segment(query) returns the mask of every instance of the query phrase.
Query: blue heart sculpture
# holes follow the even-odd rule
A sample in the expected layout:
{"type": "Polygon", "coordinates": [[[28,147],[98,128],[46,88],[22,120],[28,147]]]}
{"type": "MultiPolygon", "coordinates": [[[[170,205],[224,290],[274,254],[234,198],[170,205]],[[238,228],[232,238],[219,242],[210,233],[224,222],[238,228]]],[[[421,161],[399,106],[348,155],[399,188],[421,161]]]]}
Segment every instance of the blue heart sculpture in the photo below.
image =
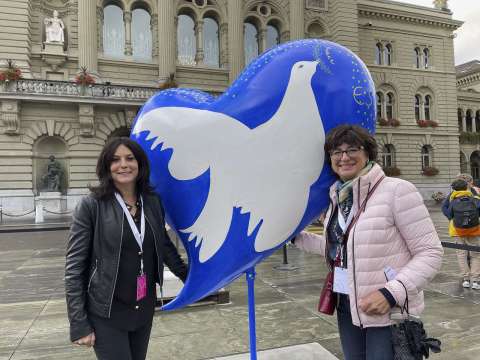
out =
{"type": "Polygon", "coordinates": [[[189,260],[189,274],[184,287],[178,296],[163,308],[169,310],[185,306],[226,285],[272,253],[316,218],[328,204],[328,189],[335,179],[330,167],[325,163],[324,144],[326,132],[340,124],[347,123],[361,125],[373,133],[376,117],[374,84],[366,67],[358,57],[346,48],[332,42],[320,40],[301,40],[280,45],[267,51],[250,64],[226,92],[217,98],[200,91],[189,89],[169,89],[156,94],[143,107],[135,120],[131,137],[141,145],[148,155],[152,169],[151,181],[163,201],[168,223],[176,230],[186,249],[189,260]]]}

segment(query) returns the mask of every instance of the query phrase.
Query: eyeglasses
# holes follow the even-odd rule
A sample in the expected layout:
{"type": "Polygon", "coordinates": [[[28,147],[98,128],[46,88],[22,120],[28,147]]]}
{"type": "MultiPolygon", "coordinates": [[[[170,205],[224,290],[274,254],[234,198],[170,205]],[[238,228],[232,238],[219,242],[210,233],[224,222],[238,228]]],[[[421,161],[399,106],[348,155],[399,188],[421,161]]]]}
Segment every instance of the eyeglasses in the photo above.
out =
{"type": "Polygon", "coordinates": [[[356,148],[350,148],[346,150],[334,150],[330,152],[330,157],[334,160],[340,160],[342,157],[344,153],[350,158],[355,157],[359,155],[360,151],[364,149],[363,146],[362,147],[356,148]]]}

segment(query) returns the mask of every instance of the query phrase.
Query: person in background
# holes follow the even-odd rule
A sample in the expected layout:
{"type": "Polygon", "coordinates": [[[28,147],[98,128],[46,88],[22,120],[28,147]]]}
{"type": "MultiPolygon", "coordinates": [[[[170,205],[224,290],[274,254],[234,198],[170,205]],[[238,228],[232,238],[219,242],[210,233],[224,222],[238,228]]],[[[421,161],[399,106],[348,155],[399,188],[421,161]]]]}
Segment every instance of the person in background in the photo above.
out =
{"type": "Polygon", "coordinates": [[[70,326],[70,340],[77,345],[93,346],[98,360],[144,360],[146,356],[156,301],[156,282],[162,286],[164,262],[183,282],[187,276],[187,268],[165,231],[164,213],[160,199],[153,192],[149,183],[150,170],[147,157],[140,146],[128,138],[123,137],[114,139],[105,145],[98,159],[96,171],[100,185],[91,188],[91,193],[80,201],[74,213],[69,235],[66,255],[65,278],[67,309],[70,326]]]}
{"type": "MultiPolygon", "coordinates": [[[[480,246],[480,227],[479,223],[480,209],[480,199],[473,195],[466,181],[462,179],[458,179],[453,182],[451,186],[453,190],[447,199],[445,199],[444,204],[448,202],[448,206],[442,205],[443,214],[449,219],[449,235],[456,239],[457,244],[476,246],[480,246]]],[[[469,253],[467,250],[457,249],[457,254],[459,266],[463,276],[462,286],[465,288],[471,288],[476,290],[480,290],[480,253],[475,251],[469,253]],[[468,255],[470,256],[470,265],[467,259],[468,255]]]]}
{"type": "Polygon", "coordinates": [[[419,315],[424,308],[423,289],[435,275],[441,266],[443,250],[437,233],[421,196],[413,184],[398,178],[386,177],[381,167],[375,163],[377,152],[377,144],[373,136],[360,126],[342,125],[331,130],[327,135],[325,145],[326,159],[339,179],[330,187],[330,203],[326,213],[324,236],[302,231],[295,239],[294,244],[302,250],[317,253],[326,257],[328,268],[334,268],[334,290],[337,297],[337,318],[342,348],[345,359],[392,360],[393,356],[390,315],[404,306],[408,292],[410,314],[419,315]],[[350,226],[348,236],[343,235],[350,226]]]}

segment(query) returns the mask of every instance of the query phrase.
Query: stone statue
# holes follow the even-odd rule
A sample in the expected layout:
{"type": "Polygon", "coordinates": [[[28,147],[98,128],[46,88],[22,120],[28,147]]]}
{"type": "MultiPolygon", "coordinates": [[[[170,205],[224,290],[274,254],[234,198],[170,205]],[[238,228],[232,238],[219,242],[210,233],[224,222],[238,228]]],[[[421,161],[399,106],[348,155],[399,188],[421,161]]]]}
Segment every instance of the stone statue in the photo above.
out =
{"type": "Polygon", "coordinates": [[[49,155],[49,161],[47,165],[47,172],[42,177],[43,182],[45,187],[47,191],[56,191],[56,192],[60,191],[61,184],[61,180],[63,173],[60,163],[56,160],[54,155],[49,155]]]}
{"type": "Polygon", "coordinates": [[[64,24],[62,20],[58,16],[58,11],[54,9],[53,14],[53,18],[45,18],[44,22],[45,26],[46,36],[46,43],[64,43],[64,24]]]}
{"type": "Polygon", "coordinates": [[[444,11],[449,10],[448,5],[448,0],[434,0],[433,3],[435,8],[444,11]]]}

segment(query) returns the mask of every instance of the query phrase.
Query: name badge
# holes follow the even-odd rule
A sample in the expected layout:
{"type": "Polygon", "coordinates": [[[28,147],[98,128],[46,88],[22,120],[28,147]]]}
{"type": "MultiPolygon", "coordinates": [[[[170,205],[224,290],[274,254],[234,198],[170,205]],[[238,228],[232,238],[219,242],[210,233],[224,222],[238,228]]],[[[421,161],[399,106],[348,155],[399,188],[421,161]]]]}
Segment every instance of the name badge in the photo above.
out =
{"type": "Polygon", "coordinates": [[[137,293],[136,300],[138,301],[146,297],[147,291],[147,283],[146,274],[142,274],[137,276],[137,293]]]}
{"type": "Polygon", "coordinates": [[[339,267],[335,267],[334,270],[334,279],[333,290],[334,292],[348,295],[349,293],[348,276],[348,272],[346,268],[339,267]]]}
{"type": "Polygon", "coordinates": [[[387,266],[384,268],[384,272],[388,282],[395,279],[397,274],[395,270],[389,266],[387,266]]]}

